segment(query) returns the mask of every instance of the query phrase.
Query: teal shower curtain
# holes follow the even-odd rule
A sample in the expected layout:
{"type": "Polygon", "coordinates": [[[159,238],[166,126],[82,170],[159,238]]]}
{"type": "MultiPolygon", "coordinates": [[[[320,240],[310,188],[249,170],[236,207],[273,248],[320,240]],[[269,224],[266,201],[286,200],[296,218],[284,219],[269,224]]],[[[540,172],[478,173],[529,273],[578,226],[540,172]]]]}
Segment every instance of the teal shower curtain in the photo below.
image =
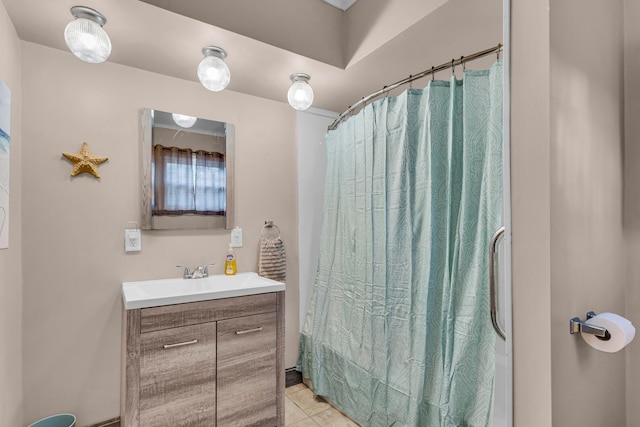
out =
{"type": "Polygon", "coordinates": [[[502,225],[502,65],[500,60],[488,70],[465,72],[463,80],[433,81],[424,89],[410,89],[396,97],[382,98],[326,135],[327,165],[323,227],[317,276],[301,336],[299,370],[311,383],[316,395],[324,396],[362,426],[483,427],[491,425],[495,356],[495,337],[489,314],[488,253],[491,235],[502,225]]]}

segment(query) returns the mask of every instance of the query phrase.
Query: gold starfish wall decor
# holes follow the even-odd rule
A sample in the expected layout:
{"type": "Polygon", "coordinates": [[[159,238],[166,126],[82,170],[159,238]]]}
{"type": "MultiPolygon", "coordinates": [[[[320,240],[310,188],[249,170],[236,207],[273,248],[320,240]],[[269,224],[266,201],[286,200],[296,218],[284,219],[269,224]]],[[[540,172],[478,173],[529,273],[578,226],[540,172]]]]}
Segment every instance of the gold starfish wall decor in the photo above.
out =
{"type": "Polygon", "coordinates": [[[74,153],[63,152],[62,155],[73,163],[73,168],[71,172],[71,176],[76,176],[82,173],[89,173],[97,178],[101,178],[98,171],[98,166],[108,160],[108,158],[96,156],[90,151],[89,146],[86,142],[83,142],[80,152],[74,153]]]}

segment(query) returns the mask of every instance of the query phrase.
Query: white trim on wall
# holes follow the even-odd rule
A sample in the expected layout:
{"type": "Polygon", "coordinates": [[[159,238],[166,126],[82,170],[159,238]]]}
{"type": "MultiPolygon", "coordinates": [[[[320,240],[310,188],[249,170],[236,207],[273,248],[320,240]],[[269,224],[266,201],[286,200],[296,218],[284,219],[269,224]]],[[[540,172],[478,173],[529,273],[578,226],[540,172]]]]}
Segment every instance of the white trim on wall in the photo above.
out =
{"type": "Polygon", "coordinates": [[[304,324],[307,306],[311,296],[316,273],[320,244],[326,164],[326,157],[324,141],[324,136],[329,125],[338,117],[338,113],[316,108],[311,108],[307,110],[297,112],[296,121],[296,135],[298,150],[298,218],[299,258],[299,323],[301,331],[304,324]]]}

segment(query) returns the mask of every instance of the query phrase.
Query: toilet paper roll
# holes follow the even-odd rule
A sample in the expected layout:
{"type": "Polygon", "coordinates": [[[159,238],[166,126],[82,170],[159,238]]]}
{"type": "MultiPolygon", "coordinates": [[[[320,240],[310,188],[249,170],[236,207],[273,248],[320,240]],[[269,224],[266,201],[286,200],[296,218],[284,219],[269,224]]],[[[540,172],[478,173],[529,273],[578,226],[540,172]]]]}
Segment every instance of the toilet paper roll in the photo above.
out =
{"type": "Polygon", "coordinates": [[[629,320],[623,317],[613,313],[602,313],[584,322],[590,325],[604,327],[611,335],[610,339],[605,340],[592,334],[581,333],[582,337],[586,343],[597,350],[610,353],[618,352],[631,342],[635,335],[635,328],[629,320]]]}

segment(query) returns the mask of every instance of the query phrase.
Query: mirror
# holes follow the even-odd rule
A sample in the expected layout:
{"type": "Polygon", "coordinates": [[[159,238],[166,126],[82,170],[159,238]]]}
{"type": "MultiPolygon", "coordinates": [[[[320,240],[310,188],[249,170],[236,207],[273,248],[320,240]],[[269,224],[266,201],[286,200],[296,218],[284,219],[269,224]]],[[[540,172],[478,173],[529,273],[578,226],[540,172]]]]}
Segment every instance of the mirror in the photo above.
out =
{"type": "Polygon", "coordinates": [[[139,114],[139,129],[141,168],[141,228],[147,230],[206,229],[231,229],[234,225],[233,183],[234,161],[234,128],[232,124],[149,109],[140,109],[139,114]]]}

